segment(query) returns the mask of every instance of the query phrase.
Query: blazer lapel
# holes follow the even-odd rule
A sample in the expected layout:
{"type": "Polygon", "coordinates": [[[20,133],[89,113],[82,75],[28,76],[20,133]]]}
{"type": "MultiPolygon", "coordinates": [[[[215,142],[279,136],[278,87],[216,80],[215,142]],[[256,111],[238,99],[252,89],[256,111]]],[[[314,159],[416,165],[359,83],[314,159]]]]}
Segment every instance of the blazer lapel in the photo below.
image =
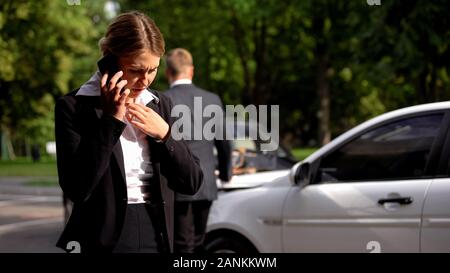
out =
{"type": "MultiPolygon", "coordinates": [[[[101,108],[101,104],[100,97],[98,96],[91,96],[93,97],[85,96],[79,96],[84,102],[86,106],[87,109],[91,109],[92,112],[89,113],[88,118],[92,118],[100,120],[103,114],[103,112],[101,108]]],[[[124,183],[126,183],[126,178],[125,174],[124,165],[123,153],[120,141],[120,139],[113,148],[112,152],[115,159],[120,170],[124,183]]]]}
{"type": "Polygon", "coordinates": [[[159,98],[158,100],[154,99],[152,100],[145,106],[151,108],[153,110],[157,113],[160,114],[159,103],[159,98]]]}

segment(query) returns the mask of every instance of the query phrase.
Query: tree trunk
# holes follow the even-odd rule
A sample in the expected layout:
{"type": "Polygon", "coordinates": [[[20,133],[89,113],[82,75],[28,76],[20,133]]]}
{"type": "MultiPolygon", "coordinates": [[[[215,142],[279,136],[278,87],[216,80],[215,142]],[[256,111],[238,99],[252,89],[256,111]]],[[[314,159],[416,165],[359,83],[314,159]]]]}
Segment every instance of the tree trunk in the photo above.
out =
{"type": "Polygon", "coordinates": [[[319,122],[318,135],[319,145],[322,146],[330,142],[331,138],[330,123],[330,95],[328,75],[328,60],[326,55],[322,54],[315,57],[318,61],[317,82],[317,92],[319,100],[319,105],[318,118],[319,122]]]}
{"type": "Polygon", "coordinates": [[[435,102],[439,100],[438,97],[438,95],[436,91],[436,85],[437,75],[436,68],[432,63],[431,65],[431,76],[428,89],[431,97],[431,102],[435,102]]]}
{"type": "Polygon", "coordinates": [[[319,108],[317,114],[319,123],[318,128],[318,145],[322,146],[330,142],[331,138],[330,121],[330,101],[329,78],[329,66],[330,68],[328,53],[328,46],[327,39],[323,33],[325,18],[322,14],[317,14],[313,21],[312,28],[313,32],[317,35],[316,40],[316,46],[314,52],[317,67],[316,78],[317,92],[319,103],[319,108]]]}
{"type": "Polygon", "coordinates": [[[428,67],[425,67],[419,75],[418,84],[418,88],[417,92],[418,92],[419,103],[425,103],[429,101],[427,89],[427,84],[426,80],[428,73],[428,67]]]}
{"type": "Polygon", "coordinates": [[[267,25],[264,17],[260,22],[256,21],[253,29],[255,49],[254,54],[254,58],[256,62],[256,67],[254,79],[255,79],[255,83],[254,88],[252,92],[251,97],[253,103],[258,105],[263,104],[267,104],[268,97],[270,97],[269,78],[267,71],[266,58],[265,60],[267,46],[266,42],[267,36],[267,25]]]}
{"type": "Polygon", "coordinates": [[[1,133],[1,155],[2,153],[1,159],[4,160],[15,160],[16,158],[11,140],[8,133],[3,126],[1,133]]]}
{"type": "Polygon", "coordinates": [[[231,10],[232,17],[231,18],[231,22],[233,26],[233,34],[236,45],[237,50],[243,70],[244,85],[242,97],[242,103],[247,106],[251,100],[250,92],[251,94],[251,82],[250,71],[248,61],[249,63],[249,56],[246,50],[245,38],[244,37],[245,33],[242,28],[238,18],[235,11],[231,10]]]}

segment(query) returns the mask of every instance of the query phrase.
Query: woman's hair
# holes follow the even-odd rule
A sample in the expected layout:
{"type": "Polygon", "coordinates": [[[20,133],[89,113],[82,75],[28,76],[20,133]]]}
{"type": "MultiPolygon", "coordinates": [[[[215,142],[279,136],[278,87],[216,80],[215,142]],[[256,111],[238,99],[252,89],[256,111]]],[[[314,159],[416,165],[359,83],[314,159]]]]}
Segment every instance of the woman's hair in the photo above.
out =
{"type": "Polygon", "coordinates": [[[141,12],[133,11],[118,15],[108,27],[105,36],[99,42],[100,49],[104,55],[111,53],[117,56],[129,56],[137,54],[147,49],[156,56],[163,57],[165,50],[165,44],[163,36],[153,20],[141,12]]]}

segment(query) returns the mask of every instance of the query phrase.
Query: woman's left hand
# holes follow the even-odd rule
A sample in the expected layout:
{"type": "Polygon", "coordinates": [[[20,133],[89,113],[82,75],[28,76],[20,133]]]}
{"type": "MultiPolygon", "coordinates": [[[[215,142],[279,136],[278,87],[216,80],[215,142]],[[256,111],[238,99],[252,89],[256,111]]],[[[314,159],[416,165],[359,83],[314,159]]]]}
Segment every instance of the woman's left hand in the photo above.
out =
{"type": "Polygon", "coordinates": [[[140,104],[134,103],[129,103],[127,106],[128,112],[126,116],[129,122],[136,127],[146,134],[154,138],[161,140],[165,139],[169,131],[169,126],[165,120],[158,114],[152,109],[140,104]]]}

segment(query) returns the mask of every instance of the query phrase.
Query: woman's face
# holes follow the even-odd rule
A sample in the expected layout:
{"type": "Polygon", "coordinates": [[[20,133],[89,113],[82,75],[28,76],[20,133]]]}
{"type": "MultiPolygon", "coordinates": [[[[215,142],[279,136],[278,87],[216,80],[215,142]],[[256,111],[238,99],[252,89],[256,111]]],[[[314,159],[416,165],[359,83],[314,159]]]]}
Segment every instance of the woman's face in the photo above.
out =
{"type": "Polygon", "coordinates": [[[156,76],[158,67],[159,66],[160,58],[152,54],[149,50],[145,50],[144,52],[133,56],[119,58],[119,65],[124,73],[122,77],[123,80],[127,80],[126,88],[130,89],[130,93],[128,97],[133,98],[137,97],[152,83],[156,76]]]}

